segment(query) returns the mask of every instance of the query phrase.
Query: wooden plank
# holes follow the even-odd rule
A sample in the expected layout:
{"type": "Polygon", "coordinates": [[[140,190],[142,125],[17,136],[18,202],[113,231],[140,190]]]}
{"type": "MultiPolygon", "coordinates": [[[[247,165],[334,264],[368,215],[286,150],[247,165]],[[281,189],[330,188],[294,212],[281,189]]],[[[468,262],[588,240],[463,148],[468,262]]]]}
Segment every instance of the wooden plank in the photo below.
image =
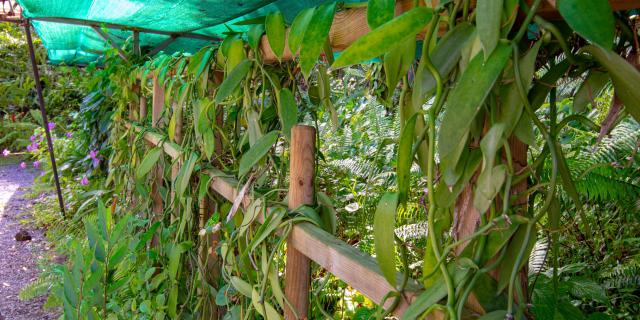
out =
{"type": "MultiPolygon", "coordinates": [[[[313,205],[315,200],[314,191],[315,165],[315,149],[316,131],[314,127],[301,125],[296,125],[291,130],[290,165],[290,173],[288,199],[288,206],[291,211],[302,205],[313,205]]],[[[284,313],[286,320],[307,319],[309,308],[309,295],[311,288],[310,261],[307,256],[294,246],[292,242],[292,237],[288,237],[287,244],[285,275],[285,295],[291,304],[285,304],[284,313]]]]}
{"type": "MultiPolygon", "coordinates": [[[[350,246],[334,236],[310,224],[299,224],[293,227],[290,246],[298,250],[310,259],[338,277],[350,286],[378,304],[388,292],[393,290],[382,274],[374,258],[361,252],[356,248],[350,246]]],[[[231,202],[235,200],[239,193],[237,180],[217,169],[208,169],[207,172],[212,178],[210,186],[212,190],[231,202]]],[[[405,311],[408,306],[420,293],[420,286],[415,280],[410,279],[403,299],[394,313],[399,316],[405,311]]],[[[181,151],[177,145],[164,141],[163,148],[171,157],[177,157],[181,151]]],[[[148,142],[157,145],[164,139],[162,135],[156,133],[147,132],[144,137],[148,142]]],[[[242,207],[246,209],[251,204],[252,198],[246,194],[242,202],[242,207]]],[[[143,130],[139,126],[133,126],[137,130],[143,130]]],[[[403,276],[398,273],[398,280],[403,276]]],[[[261,223],[263,219],[258,219],[261,223]]]]}
{"type": "MultiPolygon", "coordinates": [[[[166,141],[166,137],[156,132],[146,131],[143,137],[146,141],[155,146],[162,146],[164,152],[168,155],[173,159],[179,158],[182,154],[182,150],[180,146],[172,142],[166,141]]],[[[143,127],[129,123],[125,123],[125,128],[132,128],[138,132],[142,131],[143,127]]]]}
{"type": "MultiPolygon", "coordinates": [[[[306,256],[376,303],[380,303],[386,294],[394,289],[386,280],[374,258],[363,253],[323,230],[309,223],[301,223],[294,227],[290,236],[290,244],[306,256]]],[[[414,280],[410,280],[404,296],[394,313],[400,316],[417,296],[419,286],[414,280]]],[[[403,279],[398,273],[398,280],[403,279]]]]}

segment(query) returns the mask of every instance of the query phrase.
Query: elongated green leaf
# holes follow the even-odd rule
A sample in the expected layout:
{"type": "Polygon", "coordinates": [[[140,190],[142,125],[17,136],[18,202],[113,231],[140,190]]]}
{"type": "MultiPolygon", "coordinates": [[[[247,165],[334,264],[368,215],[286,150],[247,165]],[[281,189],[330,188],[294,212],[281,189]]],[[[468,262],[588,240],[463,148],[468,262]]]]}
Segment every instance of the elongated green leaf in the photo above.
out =
{"type": "Polygon", "coordinates": [[[610,74],[615,89],[615,93],[623,102],[627,111],[638,121],[640,121],[640,91],[637,86],[640,82],[640,72],[633,66],[624,59],[615,53],[596,46],[591,45],[584,48],[584,50],[592,54],[598,62],[604,66],[610,74]]]}
{"type": "Polygon", "coordinates": [[[228,74],[238,65],[247,58],[244,48],[244,43],[242,39],[238,36],[232,38],[233,40],[229,42],[228,50],[225,55],[226,57],[225,71],[228,74]]]}
{"type": "Polygon", "coordinates": [[[425,7],[416,7],[407,12],[384,24],[359,39],[349,46],[333,63],[332,68],[339,68],[363,62],[380,56],[393,49],[394,45],[402,44],[406,38],[413,37],[429,23],[433,17],[433,13],[432,9],[425,7]]]}
{"type": "Polygon", "coordinates": [[[142,179],[153,167],[158,161],[163,151],[161,147],[157,147],[149,150],[145,155],[143,159],[138,167],[136,171],[136,179],[142,179]]]}
{"type": "MultiPolygon", "coordinates": [[[[443,79],[447,77],[457,64],[461,56],[461,51],[474,34],[475,28],[469,23],[464,22],[459,24],[453,29],[445,34],[430,54],[431,60],[443,79]]],[[[416,106],[421,106],[426,100],[428,95],[436,89],[436,82],[433,76],[426,68],[425,64],[422,61],[417,68],[415,82],[414,91],[412,95],[412,103],[416,106]]]]}
{"type": "Polygon", "coordinates": [[[393,93],[400,79],[405,76],[413,63],[415,58],[416,41],[411,38],[407,38],[403,45],[397,47],[385,54],[383,62],[385,71],[386,83],[389,93],[387,100],[389,100],[393,97],[393,93]]]}
{"type": "MultiPolygon", "coordinates": [[[[440,277],[434,284],[422,293],[411,303],[402,316],[401,320],[412,320],[421,319],[422,314],[430,307],[437,303],[445,297],[447,296],[447,286],[443,277],[440,277]]],[[[467,268],[461,268],[456,265],[450,265],[448,269],[449,273],[452,277],[455,286],[463,280],[471,270],[467,268]]]]}
{"type": "Polygon", "coordinates": [[[284,51],[285,39],[285,23],[283,14],[279,11],[275,11],[268,14],[265,21],[265,27],[268,41],[270,46],[276,57],[281,58],[284,51]]]}
{"type": "Polygon", "coordinates": [[[298,13],[298,14],[293,21],[288,35],[288,43],[291,53],[295,55],[300,48],[306,29],[314,14],[315,8],[307,8],[298,13]]]}
{"type": "Polygon", "coordinates": [[[252,289],[251,301],[253,306],[260,315],[266,320],[276,320],[283,319],[279,312],[277,312],[273,306],[269,303],[265,301],[261,303],[262,299],[258,291],[254,289],[252,289]]]}
{"type": "Polygon", "coordinates": [[[294,97],[290,90],[286,88],[284,88],[278,92],[278,113],[280,117],[282,128],[283,135],[290,141],[291,137],[291,128],[297,123],[298,117],[298,108],[294,97]]]}
{"type": "Polygon", "coordinates": [[[395,0],[369,0],[367,4],[367,21],[369,26],[372,30],[389,21],[393,19],[395,11],[395,0]]]}
{"type": "Polygon", "coordinates": [[[273,131],[266,134],[256,141],[256,143],[244,154],[240,160],[239,169],[239,176],[243,176],[250,171],[252,167],[260,161],[267,153],[276,142],[278,138],[278,131],[273,131]]]}
{"type": "Polygon", "coordinates": [[[244,60],[237,65],[228,75],[224,80],[218,89],[215,99],[215,103],[219,104],[232,94],[238,87],[250,70],[251,66],[251,61],[247,60],[244,60]]]}
{"type": "Polygon", "coordinates": [[[315,10],[311,19],[308,24],[303,36],[300,52],[300,64],[303,75],[308,78],[310,73],[314,66],[323,48],[332,24],[336,7],[336,2],[330,2],[320,6],[315,10]]]}
{"type": "Polygon", "coordinates": [[[523,259],[517,269],[521,269],[528,260],[529,255],[536,241],[536,227],[534,226],[527,240],[526,233],[527,225],[520,225],[520,226],[512,238],[509,244],[505,250],[507,250],[505,256],[502,261],[499,268],[500,272],[498,282],[498,292],[501,292],[508,286],[511,273],[516,263],[520,250],[525,250],[523,259]]]}
{"type": "Polygon", "coordinates": [[[589,74],[576,93],[573,100],[573,112],[580,113],[585,111],[587,105],[590,103],[595,107],[595,99],[600,93],[610,79],[609,74],[605,72],[601,72],[597,70],[590,70],[589,74]]]}
{"type": "Polygon", "coordinates": [[[256,24],[251,27],[247,32],[247,40],[249,45],[254,52],[257,52],[259,47],[260,40],[262,36],[262,35],[265,31],[265,28],[263,24],[256,24]]]}
{"type": "MultiPolygon", "coordinates": [[[[469,64],[458,83],[449,96],[440,131],[438,144],[443,166],[447,170],[453,170],[457,164],[468,135],[472,122],[506,64],[511,52],[510,46],[500,43],[485,63],[481,54],[476,55],[469,64]]],[[[448,179],[447,183],[452,182],[448,179]]]]}
{"type": "MultiPolygon", "coordinates": [[[[515,73],[512,65],[505,73],[505,78],[508,79],[509,83],[500,87],[500,99],[501,103],[498,115],[498,121],[506,125],[505,136],[510,136],[518,122],[523,112],[523,103],[518,92],[515,81],[510,79],[515,79],[515,73]]],[[[519,66],[521,78],[525,90],[528,90],[533,79],[535,68],[535,64],[538,52],[541,45],[542,41],[538,41],[520,60],[519,66]]]]}
{"type": "Polygon", "coordinates": [[[176,198],[181,199],[186,189],[189,185],[189,182],[197,160],[199,156],[195,152],[191,152],[190,156],[182,166],[179,171],[175,181],[176,189],[176,198]]]}
{"type": "Polygon", "coordinates": [[[615,29],[615,23],[612,9],[607,0],[557,0],[557,9],[565,20],[573,30],[586,39],[606,49],[610,49],[613,44],[615,29]]]}
{"type": "Polygon", "coordinates": [[[231,285],[239,292],[243,295],[250,298],[252,295],[252,288],[250,284],[238,277],[232,276],[230,279],[231,285]]]}
{"type": "Polygon", "coordinates": [[[398,148],[398,152],[396,177],[398,189],[398,201],[400,206],[404,206],[408,197],[410,186],[410,171],[413,160],[412,146],[415,134],[415,126],[418,113],[416,113],[410,118],[404,126],[400,136],[400,139],[398,148]]]}
{"type": "Polygon", "coordinates": [[[198,53],[197,53],[189,59],[189,64],[187,68],[187,73],[191,75],[195,78],[198,78],[205,68],[209,65],[211,56],[214,51],[214,47],[202,48],[198,53]]]}
{"type": "Polygon", "coordinates": [[[497,45],[500,35],[501,18],[503,5],[503,0],[478,0],[476,10],[476,23],[478,30],[478,35],[483,46],[485,60],[487,59],[493,51],[497,45]]]}
{"type": "Polygon", "coordinates": [[[398,201],[398,193],[385,193],[380,200],[376,209],[374,220],[374,239],[376,258],[383,274],[388,282],[395,288],[397,282],[395,262],[396,258],[395,245],[395,234],[396,212],[398,201]]]}

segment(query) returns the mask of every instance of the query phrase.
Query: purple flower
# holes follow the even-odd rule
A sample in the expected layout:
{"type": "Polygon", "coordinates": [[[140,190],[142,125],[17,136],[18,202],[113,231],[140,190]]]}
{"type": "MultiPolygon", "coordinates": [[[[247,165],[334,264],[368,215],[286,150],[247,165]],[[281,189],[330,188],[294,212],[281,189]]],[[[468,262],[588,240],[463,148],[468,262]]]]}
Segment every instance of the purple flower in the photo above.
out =
{"type": "Polygon", "coordinates": [[[85,176],[81,179],[80,184],[83,186],[85,186],[89,184],[89,179],[85,176]]]}
{"type": "Polygon", "coordinates": [[[94,160],[98,159],[97,158],[98,152],[95,150],[91,150],[89,154],[89,157],[94,160]]]}
{"type": "Polygon", "coordinates": [[[38,161],[34,161],[33,163],[33,167],[37,169],[41,168],[40,167],[40,162],[38,161]]]}
{"type": "Polygon", "coordinates": [[[92,160],[93,165],[94,167],[98,167],[100,164],[100,159],[95,158],[95,159],[92,160]]]}
{"type": "Polygon", "coordinates": [[[49,130],[53,130],[55,128],[56,124],[53,122],[48,122],[48,128],[49,130]]]}
{"type": "Polygon", "coordinates": [[[39,146],[35,141],[34,143],[31,143],[33,144],[27,146],[27,151],[30,152],[36,152],[38,150],[39,146]]]}
{"type": "Polygon", "coordinates": [[[22,169],[26,169],[27,167],[26,163],[25,162],[21,162],[20,164],[20,168],[22,169]]]}
{"type": "Polygon", "coordinates": [[[31,143],[32,142],[35,142],[38,137],[36,135],[32,135],[30,138],[31,143]]]}
{"type": "Polygon", "coordinates": [[[8,157],[11,153],[8,149],[4,149],[2,153],[2,154],[4,157],[8,157]]]}
{"type": "Polygon", "coordinates": [[[72,138],[73,134],[72,132],[67,132],[66,135],[67,138],[70,139],[72,138]]]}

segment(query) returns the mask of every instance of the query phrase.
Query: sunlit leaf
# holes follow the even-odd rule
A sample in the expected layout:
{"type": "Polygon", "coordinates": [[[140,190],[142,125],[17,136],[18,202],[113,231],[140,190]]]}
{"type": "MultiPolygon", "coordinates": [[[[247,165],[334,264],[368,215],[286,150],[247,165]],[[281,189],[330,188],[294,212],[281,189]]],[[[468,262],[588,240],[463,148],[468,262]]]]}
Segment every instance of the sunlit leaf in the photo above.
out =
{"type": "Polygon", "coordinates": [[[312,70],[315,65],[327,39],[334,17],[336,6],[336,2],[331,2],[319,6],[313,13],[313,15],[307,26],[303,36],[300,52],[300,64],[304,77],[308,78],[312,70]]]}
{"type": "Polygon", "coordinates": [[[394,48],[394,44],[398,45],[404,42],[405,39],[413,37],[425,27],[431,20],[433,16],[432,9],[425,7],[416,7],[386,23],[355,41],[346,49],[342,53],[331,66],[335,69],[363,62],[380,56],[394,48]]]}
{"type": "Polygon", "coordinates": [[[285,41],[285,24],[284,17],[281,11],[276,11],[268,14],[265,21],[265,27],[268,41],[270,46],[276,57],[281,58],[284,51],[285,41]]]}
{"type": "Polygon", "coordinates": [[[586,39],[604,48],[610,49],[613,44],[615,29],[615,22],[612,10],[608,0],[557,0],[557,9],[565,20],[573,30],[586,39]]]}

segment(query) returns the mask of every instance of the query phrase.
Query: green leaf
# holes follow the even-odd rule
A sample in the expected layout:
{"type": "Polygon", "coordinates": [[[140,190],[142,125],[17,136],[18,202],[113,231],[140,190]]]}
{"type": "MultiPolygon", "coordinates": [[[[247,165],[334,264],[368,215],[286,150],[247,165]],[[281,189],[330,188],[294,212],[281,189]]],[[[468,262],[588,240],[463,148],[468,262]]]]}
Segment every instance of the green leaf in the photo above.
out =
{"type": "Polygon", "coordinates": [[[591,69],[589,74],[576,93],[573,100],[573,110],[576,114],[585,111],[586,107],[590,103],[595,107],[595,99],[609,81],[610,77],[608,73],[591,69]]]}
{"type": "MultiPolygon", "coordinates": [[[[411,303],[402,316],[401,320],[410,320],[423,319],[421,317],[426,310],[447,296],[447,286],[445,282],[444,277],[440,277],[429,289],[423,292],[411,303]]],[[[463,278],[465,278],[470,271],[470,269],[465,268],[463,269],[456,265],[450,265],[448,272],[453,277],[454,286],[461,282],[463,278]]]]}
{"type": "Polygon", "coordinates": [[[477,185],[474,195],[474,206],[478,211],[482,213],[486,211],[499,191],[504,181],[507,168],[503,165],[494,166],[496,154],[502,145],[506,126],[501,123],[495,123],[489,130],[483,138],[480,145],[483,155],[483,163],[482,170],[478,178],[477,185]]]}
{"type": "Polygon", "coordinates": [[[609,4],[608,0],[557,0],[557,9],[561,15],[573,30],[586,39],[606,49],[611,49],[613,44],[615,29],[615,22],[611,6],[609,4]]]}
{"type": "MultiPolygon", "coordinates": [[[[506,64],[511,54],[511,47],[500,43],[485,63],[481,54],[476,55],[470,62],[456,86],[449,95],[438,138],[438,144],[443,166],[448,171],[454,170],[465,145],[470,128],[473,121],[506,64]]],[[[448,179],[446,183],[451,184],[453,179],[448,179]]]]}
{"type": "Polygon", "coordinates": [[[393,93],[400,79],[405,76],[413,63],[415,58],[416,42],[413,38],[407,38],[404,44],[397,47],[385,54],[383,62],[384,64],[386,84],[389,91],[387,99],[389,100],[393,97],[393,93]]]}
{"type": "Polygon", "coordinates": [[[188,67],[187,68],[187,73],[197,79],[200,75],[209,64],[209,60],[211,56],[214,51],[214,47],[205,47],[198,52],[190,58],[188,67]]]}
{"type": "Polygon", "coordinates": [[[186,189],[189,185],[189,181],[195,166],[198,156],[195,152],[192,152],[188,160],[182,165],[176,178],[175,184],[176,190],[176,199],[181,199],[186,189]]]}
{"type": "Polygon", "coordinates": [[[291,52],[294,56],[300,48],[306,30],[314,14],[315,8],[308,8],[299,12],[293,21],[289,31],[288,38],[288,44],[291,52]]]}
{"type": "Polygon", "coordinates": [[[136,179],[140,180],[149,172],[158,161],[163,152],[162,147],[156,147],[151,149],[146,153],[136,171],[136,179]]]}
{"type": "Polygon", "coordinates": [[[502,310],[497,310],[486,314],[479,318],[479,320],[503,320],[506,318],[507,312],[508,311],[502,310]]]}
{"type": "Polygon", "coordinates": [[[319,6],[314,12],[312,17],[307,26],[303,36],[300,52],[300,67],[305,78],[308,78],[323,48],[328,36],[334,17],[336,6],[336,2],[331,2],[319,6]]]}
{"type": "MultiPolygon", "coordinates": [[[[523,111],[523,103],[518,91],[515,80],[515,73],[512,65],[505,73],[505,79],[509,79],[509,83],[500,87],[500,108],[498,114],[498,122],[502,122],[506,125],[505,136],[510,136],[522,115],[523,111]]],[[[522,84],[527,92],[534,77],[535,65],[536,60],[542,41],[538,41],[524,56],[520,58],[519,68],[522,84]]]]}
{"type": "Polygon", "coordinates": [[[377,206],[374,219],[374,239],[376,258],[383,274],[388,282],[394,287],[396,286],[397,278],[395,263],[396,259],[395,244],[395,237],[396,211],[398,203],[398,193],[385,193],[380,200],[377,206]]]}
{"type": "Polygon", "coordinates": [[[256,24],[258,25],[253,25],[247,32],[247,40],[249,45],[254,52],[258,51],[261,38],[265,30],[265,28],[263,24],[256,24]]]}
{"type": "Polygon", "coordinates": [[[478,0],[476,10],[476,23],[478,30],[478,35],[483,46],[485,60],[489,57],[497,45],[500,37],[501,15],[502,17],[503,0],[478,0]]]}
{"type": "Polygon", "coordinates": [[[505,250],[507,250],[498,270],[501,270],[499,275],[498,284],[498,293],[505,289],[509,284],[510,276],[515,264],[520,251],[525,250],[523,259],[517,269],[521,269],[528,260],[531,251],[536,241],[536,227],[534,226],[530,234],[528,239],[526,239],[526,233],[527,225],[520,225],[505,250]]]}
{"type": "Polygon", "coordinates": [[[252,294],[252,288],[250,284],[238,277],[234,276],[233,275],[230,279],[230,281],[231,285],[239,292],[243,295],[247,297],[251,298],[252,294]]]}
{"type": "Polygon", "coordinates": [[[244,154],[240,160],[239,167],[239,176],[243,176],[250,171],[252,167],[260,161],[268,152],[271,148],[276,142],[278,138],[278,131],[273,131],[266,134],[256,141],[256,143],[244,154]]]}
{"type": "MultiPolygon", "coordinates": [[[[459,24],[453,29],[446,33],[438,43],[430,54],[431,61],[443,78],[447,77],[458,63],[461,57],[462,50],[475,33],[475,28],[470,23],[464,22],[459,24]]],[[[436,89],[436,81],[423,62],[418,65],[416,73],[416,82],[412,96],[412,103],[416,106],[421,106],[427,98],[430,93],[436,89]]]]}
{"type": "Polygon", "coordinates": [[[395,0],[369,0],[367,4],[367,21],[369,26],[372,30],[389,21],[393,19],[395,11],[395,0]]]}
{"type": "Polygon", "coordinates": [[[298,119],[298,108],[294,96],[288,88],[284,88],[278,92],[278,113],[280,117],[282,128],[283,135],[290,141],[291,137],[291,128],[297,123],[298,119]]]}
{"type": "Polygon", "coordinates": [[[615,94],[621,99],[625,106],[625,109],[634,117],[636,121],[640,121],[640,90],[636,87],[640,81],[640,73],[634,66],[630,64],[624,59],[617,54],[611,51],[605,50],[596,46],[591,45],[584,48],[584,50],[592,54],[598,62],[604,66],[608,71],[612,79],[615,90],[615,94]]]}
{"type": "Polygon", "coordinates": [[[242,81],[251,69],[251,61],[247,60],[243,60],[232,70],[224,80],[218,89],[215,99],[215,103],[220,104],[236,90],[242,81]]]}
{"type": "Polygon", "coordinates": [[[606,292],[602,286],[592,280],[587,279],[583,278],[571,278],[568,282],[569,288],[569,292],[574,296],[583,299],[591,299],[595,301],[600,303],[604,303],[608,300],[606,292]]]}
{"type": "Polygon", "coordinates": [[[271,48],[274,53],[279,60],[281,58],[284,51],[285,41],[285,24],[284,17],[281,11],[270,12],[266,17],[265,26],[268,41],[271,48]]]}
{"type": "Polygon", "coordinates": [[[226,59],[225,70],[228,75],[236,66],[237,66],[244,60],[247,58],[244,48],[244,43],[241,38],[239,38],[239,35],[230,38],[233,39],[229,42],[228,49],[225,54],[226,59]]]}
{"type": "Polygon", "coordinates": [[[413,161],[414,156],[412,150],[415,133],[415,126],[417,117],[421,113],[416,113],[411,117],[403,127],[400,138],[397,154],[397,166],[396,176],[398,191],[398,201],[400,206],[404,206],[407,200],[411,183],[410,182],[410,171],[413,161]]]}
{"type": "Polygon", "coordinates": [[[89,246],[92,250],[93,254],[97,261],[104,262],[106,257],[104,242],[103,238],[100,235],[96,226],[91,222],[85,222],[85,230],[88,238],[89,246]]]}
{"type": "Polygon", "coordinates": [[[332,66],[334,69],[360,63],[380,56],[394,48],[393,43],[397,45],[403,43],[405,39],[413,37],[425,27],[431,20],[433,16],[433,10],[426,7],[416,7],[407,12],[384,24],[357,40],[346,49],[342,53],[335,61],[332,66]]]}

